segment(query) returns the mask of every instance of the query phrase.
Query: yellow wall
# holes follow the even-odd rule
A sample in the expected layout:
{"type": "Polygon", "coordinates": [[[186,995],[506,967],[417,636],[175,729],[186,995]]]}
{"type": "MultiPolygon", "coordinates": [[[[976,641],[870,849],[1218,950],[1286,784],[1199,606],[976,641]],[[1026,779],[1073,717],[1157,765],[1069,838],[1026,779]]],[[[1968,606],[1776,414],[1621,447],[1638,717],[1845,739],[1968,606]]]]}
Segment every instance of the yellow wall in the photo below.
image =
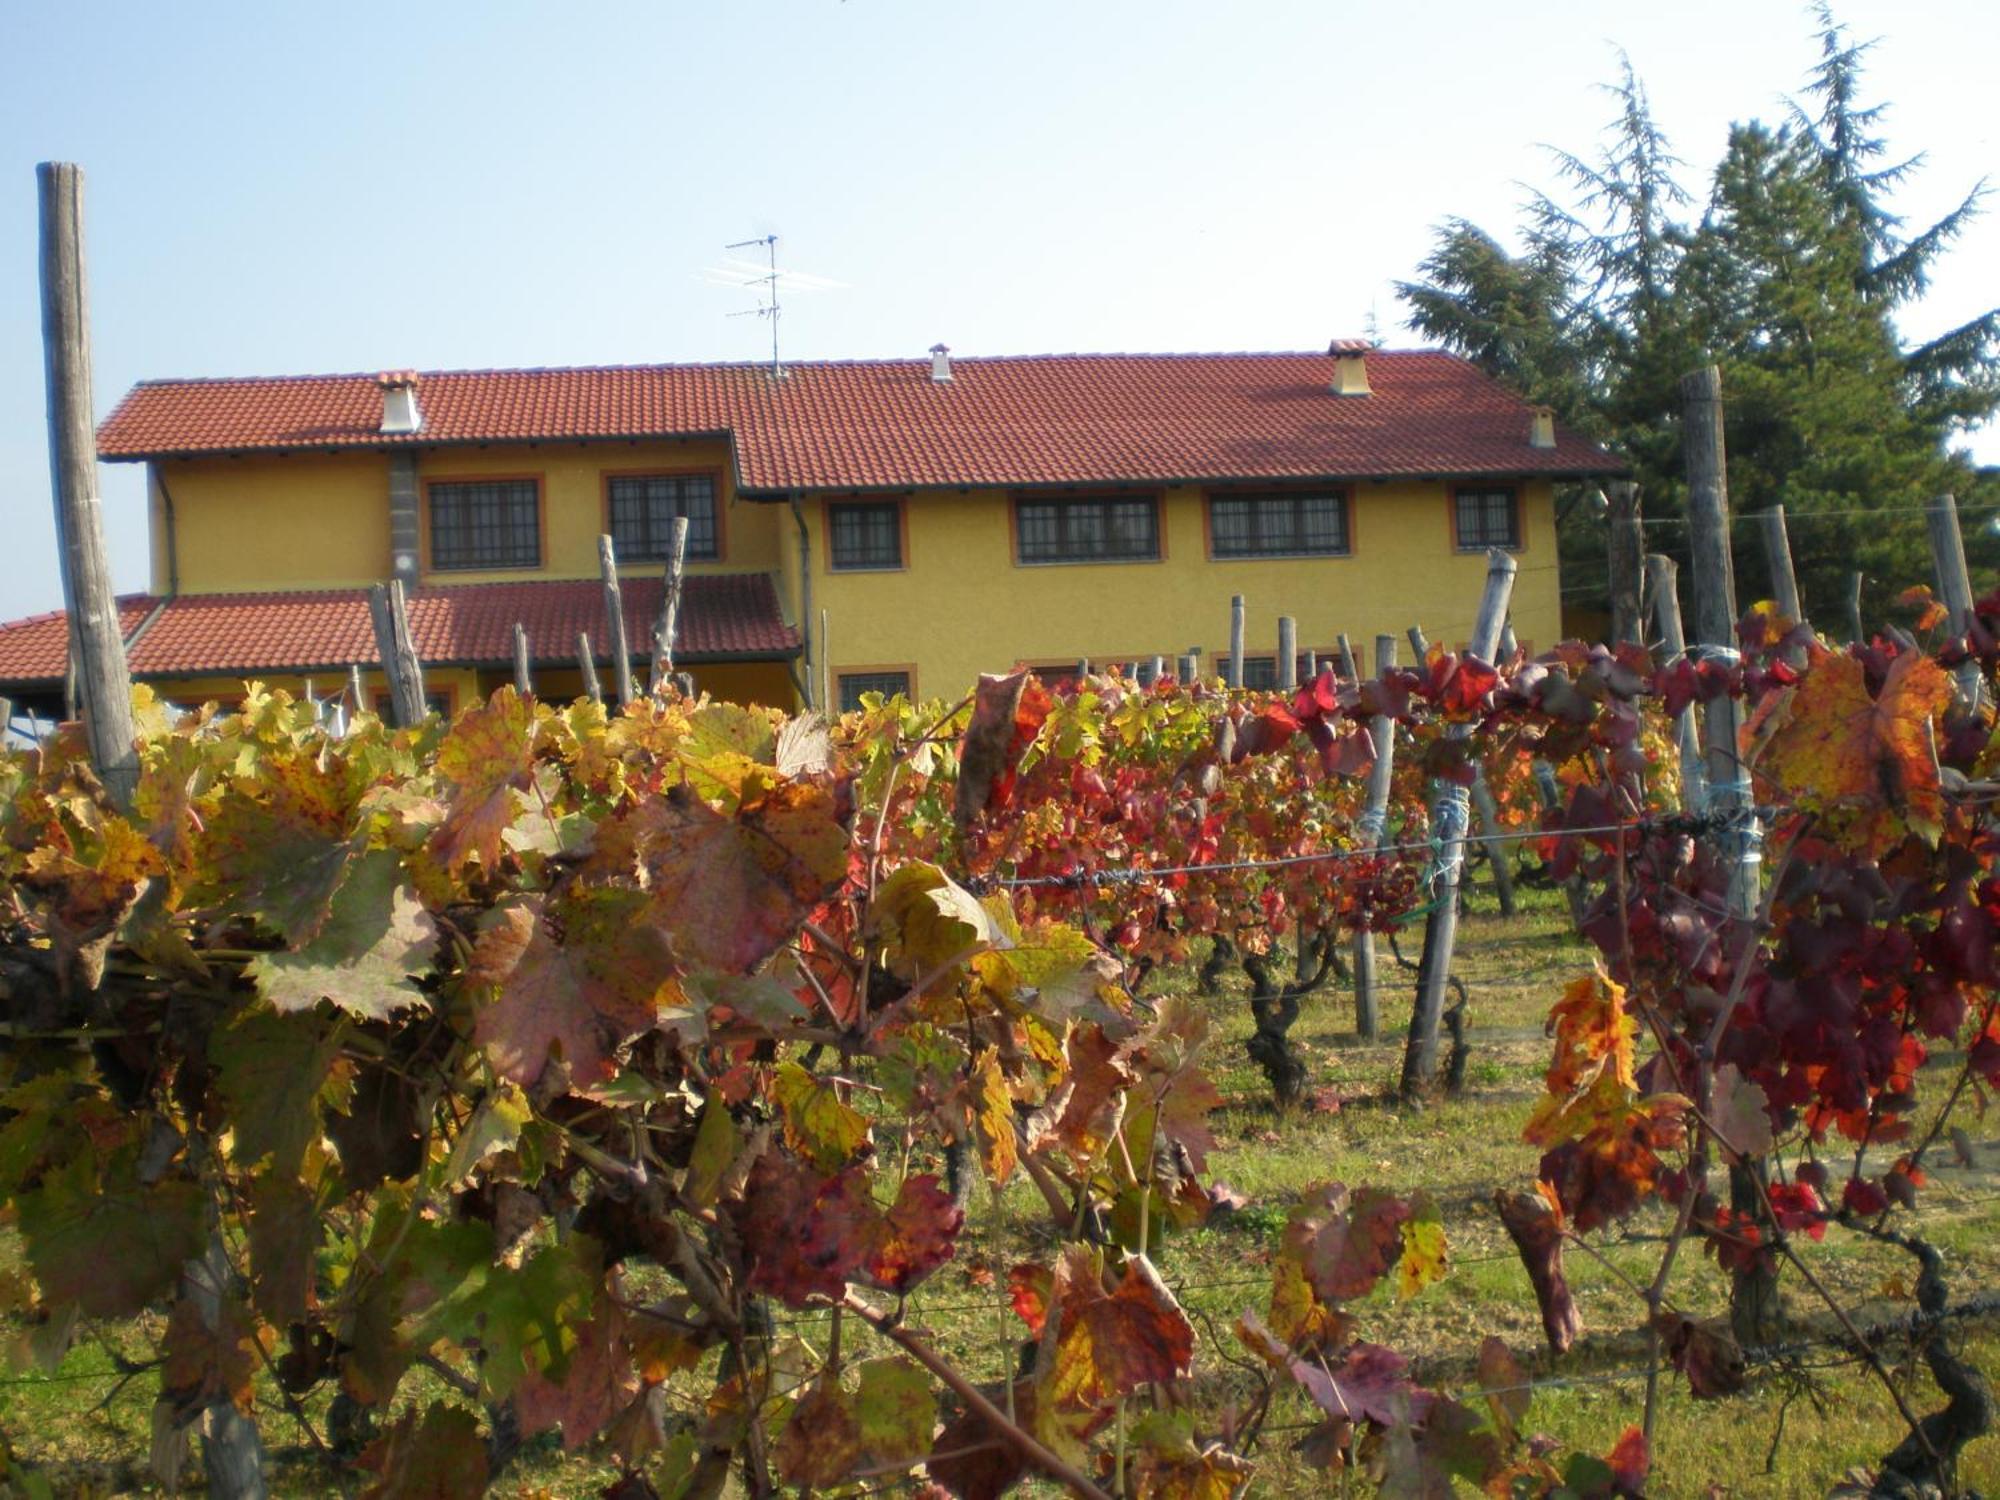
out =
{"type": "MultiPolygon", "coordinates": [[[[1361,483],[1352,488],[1352,556],[1336,558],[1207,561],[1203,492],[1197,487],[1170,488],[1163,497],[1164,559],[1153,563],[1028,566],[1014,564],[1008,496],[998,491],[923,494],[906,501],[908,556],[901,572],[827,573],[819,504],[805,507],[813,538],[813,627],[825,607],[831,672],[912,666],[919,697],[962,694],[980,672],[1002,671],[1019,661],[1055,663],[1131,661],[1203,647],[1206,669],[1218,670],[1227,653],[1231,594],[1246,596],[1246,655],[1274,655],[1279,615],[1297,619],[1299,650],[1327,650],[1344,631],[1362,652],[1372,652],[1372,636],[1421,624],[1432,641],[1459,646],[1470,630],[1485,578],[1485,555],[1454,550],[1450,489],[1444,482],[1361,483]]],[[[1511,615],[1522,642],[1545,646],[1560,638],[1560,610],[1551,485],[1538,480],[1522,485],[1523,541],[1511,615]]]]}
{"type": "MultiPolygon", "coordinates": [[[[172,498],[180,590],[186,593],[349,587],[379,582],[389,576],[388,457],[381,453],[327,454],[165,461],[156,470],[172,498]]],[[[541,478],[544,511],[543,568],[533,570],[424,572],[423,582],[452,583],[535,577],[596,577],[597,539],[606,529],[603,476],[623,470],[714,471],[719,477],[723,554],[719,563],[690,563],[690,572],[767,571],[776,565],[779,514],[773,507],[736,501],[726,444],[713,438],[662,442],[519,445],[428,450],[419,457],[419,479],[528,474],[541,478]]],[[[164,502],[157,481],[152,492],[153,590],[168,590],[164,502]]],[[[428,512],[419,515],[427,549],[428,512]]]]}

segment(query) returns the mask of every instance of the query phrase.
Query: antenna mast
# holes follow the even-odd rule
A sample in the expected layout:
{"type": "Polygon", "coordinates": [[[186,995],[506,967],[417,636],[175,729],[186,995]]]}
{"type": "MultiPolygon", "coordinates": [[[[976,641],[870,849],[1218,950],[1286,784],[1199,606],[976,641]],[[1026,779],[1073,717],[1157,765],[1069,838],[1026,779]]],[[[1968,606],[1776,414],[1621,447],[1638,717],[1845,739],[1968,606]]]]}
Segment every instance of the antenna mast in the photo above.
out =
{"type": "MultiPolygon", "coordinates": [[[[755,315],[767,319],[771,330],[771,378],[778,381],[785,378],[779,355],[779,321],[781,314],[779,295],[779,278],[775,253],[778,236],[774,233],[763,237],[727,244],[726,249],[748,248],[761,245],[767,249],[768,274],[744,284],[764,287],[766,302],[755,310],[755,315]]],[[[749,314],[731,314],[738,317],[749,314]]]]}

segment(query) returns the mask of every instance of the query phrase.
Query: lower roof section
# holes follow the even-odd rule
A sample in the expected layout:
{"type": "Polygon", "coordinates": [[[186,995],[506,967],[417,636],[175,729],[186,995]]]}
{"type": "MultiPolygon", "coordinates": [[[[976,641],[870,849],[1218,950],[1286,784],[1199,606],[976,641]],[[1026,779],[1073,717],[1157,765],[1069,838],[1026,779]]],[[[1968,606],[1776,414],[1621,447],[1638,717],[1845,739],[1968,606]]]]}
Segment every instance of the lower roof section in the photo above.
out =
{"type": "MultiPolygon", "coordinates": [[[[133,676],[152,679],[212,673],[338,670],[377,661],[378,654],[365,589],[119,597],[119,619],[133,676]]],[[[505,665],[514,660],[513,626],[523,626],[534,662],[575,662],[579,633],[588,633],[599,660],[609,659],[603,588],[597,580],[526,580],[515,582],[430,586],[409,591],[408,611],[414,648],[422,662],[440,665],[505,665]]],[[[789,658],[801,651],[800,631],[785,623],[768,574],[690,574],[684,582],[675,656],[685,662],[789,658]]],[[[67,620],[59,611],[0,624],[0,686],[61,681],[67,666],[67,620]]],[[[648,659],[663,583],[655,576],[621,579],[626,632],[634,659],[648,659]]]]}

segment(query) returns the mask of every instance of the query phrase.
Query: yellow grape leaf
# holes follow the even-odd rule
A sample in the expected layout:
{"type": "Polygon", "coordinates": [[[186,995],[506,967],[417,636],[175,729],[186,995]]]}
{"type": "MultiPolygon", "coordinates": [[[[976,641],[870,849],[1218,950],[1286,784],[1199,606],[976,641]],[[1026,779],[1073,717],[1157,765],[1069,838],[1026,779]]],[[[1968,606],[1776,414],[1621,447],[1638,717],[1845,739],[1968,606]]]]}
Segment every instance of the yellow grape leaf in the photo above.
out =
{"type": "Polygon", "coordinates": [[[1398,1299],[1407,1299],[1444,1278],[1448,1270],[1445,1228],[1435,1206],[1426,1197],[1412,1199],[1413,1214],[1400,1225],[1402,1249],[1395,1268],[1395,1288],[1398,1299]]]}
{"type": "Polygon", "coordinates": [[[499,867],[503,834],[516,816],[515,790],[531,787],[537,726],[534,706],[516,694],[511,685],[502,685],[487,702],[458,716],[436,751],[435,768],[451,789],[444,821],[433,836],[432,849],[448,871],[455,874],[473,857],[490,877],[499,867]]]}
{"type": "Polygon", "coordinates": [[[879,884],[869,910],[869,937],[881,946],[889,969],[905,981],[914,981],[961,956],[1004,945],[1006,940],[978,900],[934,865],[918,863],[902,866],[879,884]]]}
{"type": "Polygon", "coordinates": [[[827,1171],[838,1171],[867,1143],[870,1134],[867,1119],[839,1098],[835,1091],[796,1062],[780,1063],[774,1072],[770,1093],[782,1112],[785,1144],[827,1171]]]}
{"type": "Polygon", "coordinates": [[[995,1047],[987,1047],[974,1064],[973,1081],[977,1089],[975,1119],[984,1166],[989,1177],[996,1185],[1002,1185],[1009,1179],[1017,1163],[1018,1155],[1012,1097],[995,1047]]]}

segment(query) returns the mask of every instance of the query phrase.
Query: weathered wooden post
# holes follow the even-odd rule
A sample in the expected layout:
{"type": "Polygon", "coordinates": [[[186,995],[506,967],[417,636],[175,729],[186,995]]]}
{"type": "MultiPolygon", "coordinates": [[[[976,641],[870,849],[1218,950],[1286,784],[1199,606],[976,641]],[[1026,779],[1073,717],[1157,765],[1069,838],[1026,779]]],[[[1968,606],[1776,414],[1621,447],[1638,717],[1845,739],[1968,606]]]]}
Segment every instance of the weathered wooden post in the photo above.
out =
{"type": "Polygon", "coordinates": [[[677,642],[679,613],[682,600],[688,520],[684,515],[677,515],[672,524],[667,560],[664,567],[661,603],[654,629],[649,688],[654,695],[663,692],[674,671],[674,653],[677,642]]]}
{"type": "Polygon", "coordinates": [[[400,579],[392,579],[387,585],[377,584],[370,589],[370,609],[380,660],[389,690],[392,722],[398,727],[411,727],[423,722],[426,712],[421,665],[410,636],[404,587],[400,579]]]}
{"type": "MultiPolygon", "coordinates": [[[[1404,1101],[1416,1103],[1432,1092],[1437,1076],[1438,1034],[1455,942],[1458,888],[1468,824],[1468,790],[1451,783],[1440,783],[1433,800],[1432,830],[1439,849],[1432,881],[1432,898],[1400,1088],[1404,1101]]],[[[1467,650],[1486,662],[1493,660],[1519,564],[1501,548],[1489,549],[1486,583],[1467,650]]],[[[1468,738],[1471,725],[1452,725],[1451,738],[1468,738]]]]}
{"type": "Polygon", "coordinates": [[[1149,674],[1147,678],[1148,685],[1155,685],[1160,682],[1166,673],[1166,657],[1156,654],[1151,658],[1149,674]]]}
{"type": "Polygon", "coordinates": [[[1279,687],[1288,692],[1294,691],[1298,684],[1296,633],[1295,618],[1288,616],[1281,616],[1278,621],[1277,670],[1277,682],[1279,687]]]}
{"type": "Polygon", "coordinates": [[[524,627],[519,621],[513,625],[514,682],[517,693],[524,697],[532,695],[533,690],[529,647],[524,627]]]}
{"type": "Polygon", "coordinates": [[[1307,682],[1315,682],[1319,674],[1320,666],[1316,650],[1309,649],[1304,653],[1303,668],[1303,680],[1307,682]]]}
{"type": "Polygon", "coordinates": [[[1337,635],[1337,649],[1341,674],[1347,680],[1358,684],[1360,668],[1348,636],[1344,632],[1337,635]]]}
{"type": "MultiPolygon", "coordinates": [[[[1362,818],[1357,827],[1357,842],[1363,848],[1379,848],[1384,840],[1388,802],[1393,774],[1395,723],[1388,715],[1373,716],[1369,730],[1375,751],[1362,818]]],[[[1363,1041],[1374,1042],[1380,1037],[1379,1006],[1373,931],[1363,928],[1354,933],[1353,958],[1357,1033],[1363,1041]]],[[[1375,639],[1375,665],[1377,677],[1384,677],[1395,668],[1396,640],[1392,634],[1378,634],[1375,639]]]]}
{"type": "Polygon", "coordinates": [[[128,809],[137,785],[138,763],[130,677],[105,547],[92,407],[92,373],[82,221],[82,171],[74,163],[46,162],[38,166],[41,304],[51,478],[69,637],[69,659],[77,680],[77,706],[86,727],[93,765],[116,806],[128,809]]]}
{"type": "Polygon", "coordinates": [[[1864,576],[1860,570],[1851,573],[1847,609],[1850,641],[1857,644],[1865,644],[1866,640],[1862,611],[1862,599],[1864,576]]]}
{"type": "Polygon", "coordinates": [[[1608,485],[1609,511],[1608,560],[1612,614],[1612,643],[1640,643],[1642,626],[1640,608],[1643,544],[1639,487],[1634,481],[1622,480],[1608,485]]]}
{"type": "Polygon", "coordinates": [[[1502,917],[1515,915],[1513,871],[1495,797],[1481,767],[1477,771],[1471,791],[1472,804],[1480,823],[1483,844],[1492,874],[1497,905],[1502,917]]]}
{"type": "MultiPolygon", "coordinates": [[[[1784,509],[1781,504],[1773,506],[1760,516],[1763,541],[1773,588],[1773,599],[1780,612],[1796,626],[1806,624],[1790,551],[1784,509]]],[[[1785,650],[1785,661],[1794,668],[1804,667],[1807,652],[1799,645],[1785,650]]]]}
{"type": "Polygon", "coordinates": [[[587,632],[578,632],[578,655],[583,695],[593,702],[602,703],[601,688],[596,668],[591,640],[587,632]]]}
{"type": "Polygon", "coordinates": [[[351,663],[348,672],[348,689],[353,701],[353,711],[358,714],[368,709],[369,705],[366,701],[362,671],[359,663],[351,663]]]}
{"type": "Polygon", "coordinates": [[[1411,625],[1406,633],[1416,657],[1415,665],[1421,669],[1428,656],[1429,648],[1428,639],[1420,625],[1411,625]]]}
{"type": "Polygon", "coordinates": [[[1502,660],[1510,660],[1518,653],[1519,645],[1510,617],[1502,626],[1499,647],[1502,660]]]}
{"type": "Polygon", "coordinates": [[[1243,687],[1244,663],[1245,615],[1245,597],[1239,594],[1232,596],[1227,685],[1233,692],[1243,687]]]}
{"type": "Polygon", "coordinates": [[[599,535],[598,550],[614,685],[619,707],[629,704],[635,696],[635,686],[631,670],[628,638],[613,540],[609,535],[599,535]]]}
{"type": "MultiPolygon", "coordinates": [[[[1947,627],[1955,637],[1965,635],[1973,621],[1974,600],[1954,496],[1946,492],[1931,500],[1926,507],[1928,530],[1940,600],[1948,612],[1947,627]]],[[[1976,659],[1969,659],[1954,670],[1961,700],[1968,706],[1977,709],[1985,692],[1981,665],[1976,659]]]]}
{"type": "MultiPolygon", "coordinates": [[[[1646,559],[1646,571],[1664,666],[1687,654],[1678,591],[1678,564],[1663,554],[1650,554],[1646,559]]],[[[1676,720],[1676,739],[1681,777],[1681,804],[1684,811],[1699,812],[1706,804],[1706,778],[1693,707],[1682,708],[1676,720]]]]}

